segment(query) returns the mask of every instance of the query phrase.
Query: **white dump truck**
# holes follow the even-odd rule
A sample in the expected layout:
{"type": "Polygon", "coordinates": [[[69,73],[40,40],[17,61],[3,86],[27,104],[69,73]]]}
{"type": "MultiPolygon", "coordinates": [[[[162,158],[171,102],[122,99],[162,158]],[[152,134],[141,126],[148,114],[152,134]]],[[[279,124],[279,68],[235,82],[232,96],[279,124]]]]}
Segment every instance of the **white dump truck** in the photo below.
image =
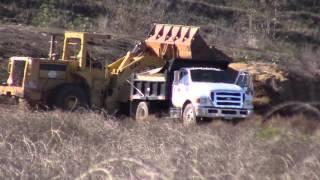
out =
{"type": "Polygon", "coordinates": [[[169,112],[171,117],[176,118],[181,118],[184,124],[193,124],[202,119],[218,118],[231,119],[242,119],[248,117],[253,110],[253,87],[251,78],[248,72],[244,71],[237,71],[230,68],[223,67],[219,67],[219,64],[205,63],[193,60],[173,60],[172,64],[160,69],[156,69],[134,75],[129,83],[131,84],[131,95],[132,109],[131,113],[137,119],[143,120],[147,118],[149,114],[161,112],[169,112]]]}

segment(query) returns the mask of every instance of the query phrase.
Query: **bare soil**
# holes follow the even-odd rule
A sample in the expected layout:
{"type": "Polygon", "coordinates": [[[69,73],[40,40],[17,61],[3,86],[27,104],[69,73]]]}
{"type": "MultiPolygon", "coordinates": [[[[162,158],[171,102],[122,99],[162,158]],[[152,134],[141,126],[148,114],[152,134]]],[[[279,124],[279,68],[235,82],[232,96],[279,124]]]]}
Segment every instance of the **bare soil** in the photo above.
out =
{"type": "MultiPolygon", "coordinates": [[[[31,26],[17,25],[0,25],[0,58],[5,60],[13,56],[27,56],[40,58],[44,58],[48,57],[49,50],[50,44],[50,37],[52,33],[58,35],[58,45],[62,44],[64,30],[60,29],[52,28],[48,29],[44,28],[36,28],[31,26]]],[[[106,61],[112,61],[124,54],[131,48],[133,48],[134,40],[119,36],[114,35],[111,39],[103,41],[104,44],[97,45],[102,49],[99,51],[104,51],[106,61]]],[[[62,52],[61,45],[57,52],[61,55],[62,52]]]]}
{"type": "MultiPolygon", "coordinates": [[[[281,66],[274,63],[253,62],[251,61],[247,63],[234,63],[230,66],[236,69],[247,69],[254,76],[255,94],[256,96],[254,101],[258,112],[264,113],[271,109],[275,105],[290,101],[300,101],[304,102],[315,101],[319,101],[320,97],[316,96],[316,92],[320,89],[317,76],[304,76],[304,73],[293,71],[282,65],[281,66]]],[[[6,63],[9,57],[14,56],[26,56],[47,58],[48,54],[49,44],[51,34],[58,34],[58,40],[57,50],[58,54],[62,55],[62,48],[63,34],[64,30],[53,28],[48,29],[19,25],[0,25],[0,63],[1,61],[0,76],[4,80],[6,76],[6,63]]],[[[122,35],[112,34],[112,38],[95,44],[95,49],[103,63],[110,63],[123,56],[128,51],[134,47],[135,41],[144,39],[130,37],[130,35],[122,35]]]]}

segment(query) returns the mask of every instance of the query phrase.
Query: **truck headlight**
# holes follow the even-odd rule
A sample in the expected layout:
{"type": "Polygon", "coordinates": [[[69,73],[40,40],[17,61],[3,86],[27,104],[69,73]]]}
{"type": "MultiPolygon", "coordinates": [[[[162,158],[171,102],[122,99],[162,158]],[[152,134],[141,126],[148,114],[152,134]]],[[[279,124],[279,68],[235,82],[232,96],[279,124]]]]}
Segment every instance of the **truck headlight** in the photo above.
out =
{"type": "Polygon", "coordinates": [[[196,103],[201,104],[206,104],[210,103],[210,102],[208,97],[201,97],[196,99],[196,103]]]}
{"type": "Polygon", "coordinates": [[[244,104],[247,106],[250,106],[251,105],[251,101],[249,100],[245,100],[244,104]]]}
{"type": "Polygon", "coordinates": [[[252,100],[253,99],[246,99],[244,102],[244,108],[252,108],[253,107],[252,100]]]}

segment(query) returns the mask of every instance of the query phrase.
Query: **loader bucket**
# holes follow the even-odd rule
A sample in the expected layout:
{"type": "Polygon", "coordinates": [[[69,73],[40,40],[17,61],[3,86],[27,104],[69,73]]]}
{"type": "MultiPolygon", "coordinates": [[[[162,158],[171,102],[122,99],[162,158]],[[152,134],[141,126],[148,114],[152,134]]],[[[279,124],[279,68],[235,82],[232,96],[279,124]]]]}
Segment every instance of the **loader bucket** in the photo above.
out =
{"type": "Polygon", "coordinates": [[[159,57],[167,59],[177,58],[182,59],[195,59],[203,61],[220,61],[223,63],[231,63],[232,59],[220,51],[214,48],[208,46],[207,44],[201,36],[199,32],[200,28],[199,27],[191,26],[172,25],[166,24],[154,24],[153,28],[152,28],[148,37],[145,41],[146,45],[159,57]]]}

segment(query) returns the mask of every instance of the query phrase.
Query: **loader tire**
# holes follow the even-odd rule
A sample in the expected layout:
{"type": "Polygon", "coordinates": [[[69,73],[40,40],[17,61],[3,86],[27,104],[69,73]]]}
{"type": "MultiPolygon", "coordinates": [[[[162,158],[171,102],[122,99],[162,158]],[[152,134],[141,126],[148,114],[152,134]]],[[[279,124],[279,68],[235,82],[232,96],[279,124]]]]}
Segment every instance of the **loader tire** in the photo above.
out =
{"type": "Polygon", "coordinates": [[[194,125],[197,123],[197,119],[194,107],[193,106],[190,102],[189,104],[187,104],[183,110],[182,117],[182,121],[183,125],[187,126],[194,125]]]}
{"type": "Polygon", "coordinates": [[[76,86],[70,86],[72,85],[68,86],[64,86],[63,89],[62,87],[55,98],[55,102],[54,104],[57,108],[61,108],[62,110],[73,111],[79,109],[77,108],[86,107],[84,108],[88,107],[88,99],[84,91],[80,87],[76,86]]]}
{"type": "Polygon", "coordinates": [[[135,120],[139,121],[143,121],[146,120],[149,116],[149,107],[147,103],[143,101],[142,101],[138,103],[136,108],[135,115],[135,120]]]}

